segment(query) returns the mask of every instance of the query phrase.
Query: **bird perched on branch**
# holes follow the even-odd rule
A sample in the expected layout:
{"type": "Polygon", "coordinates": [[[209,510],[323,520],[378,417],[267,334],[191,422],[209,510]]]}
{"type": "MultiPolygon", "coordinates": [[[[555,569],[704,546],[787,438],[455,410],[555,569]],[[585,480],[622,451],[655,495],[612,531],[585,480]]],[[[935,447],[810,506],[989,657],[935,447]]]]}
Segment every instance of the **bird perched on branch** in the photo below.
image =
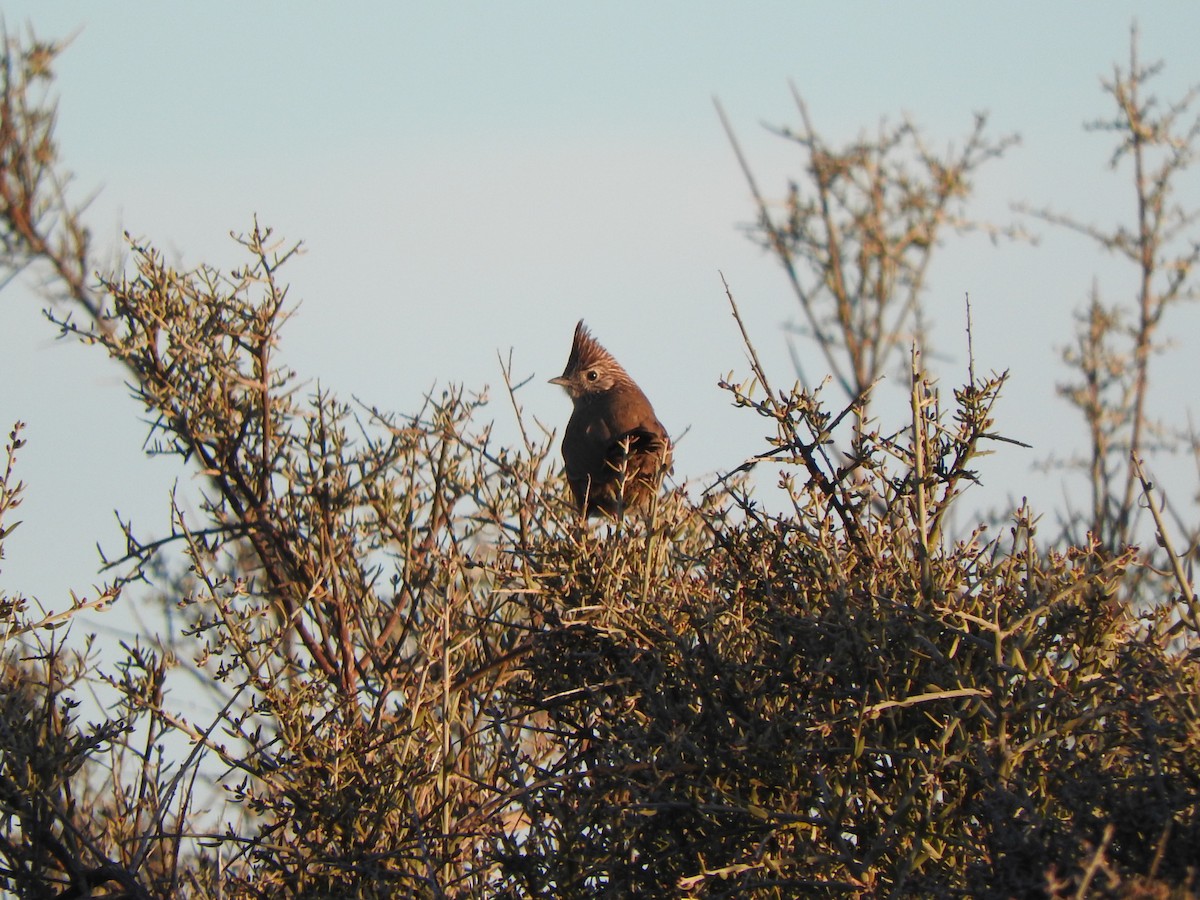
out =
{"type": "Polygon", "coordinates": [[[577,324],[568,363],[562,375],[549,381],[564,388],[573,401],[573,412],[563,435],[562,452],[567,478],[579,509],[589,516],[599,514],[620,517],[624,511],[644,503],[657,492],[663,475],[671,466],[671,440],[656,415],[648,399],[613,356],[592,337],[582,320],[577,324]]]}

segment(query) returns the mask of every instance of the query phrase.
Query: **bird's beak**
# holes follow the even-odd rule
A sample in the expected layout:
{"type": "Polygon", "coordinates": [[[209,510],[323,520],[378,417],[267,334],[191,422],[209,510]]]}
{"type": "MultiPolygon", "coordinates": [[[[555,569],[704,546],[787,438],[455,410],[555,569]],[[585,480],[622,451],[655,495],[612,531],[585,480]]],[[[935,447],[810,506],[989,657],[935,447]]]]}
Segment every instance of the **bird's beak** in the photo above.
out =
{"type": "Polygon", "coordinates": [[[566,388],[570,381],[564,376],[560,376],[548,380],[548,383],[560,386],[566,388]]]}

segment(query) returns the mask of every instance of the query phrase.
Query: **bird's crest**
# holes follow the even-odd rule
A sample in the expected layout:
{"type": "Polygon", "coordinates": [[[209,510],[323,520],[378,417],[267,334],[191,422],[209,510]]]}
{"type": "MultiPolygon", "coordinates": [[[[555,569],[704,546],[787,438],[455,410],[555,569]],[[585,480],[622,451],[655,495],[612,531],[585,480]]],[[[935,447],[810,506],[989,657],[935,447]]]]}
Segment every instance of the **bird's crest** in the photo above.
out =
{"type": "Polygon", "coordinates": [[[619,370],[622,369],[612,355],[597,341],[591,335],[582,318],[576,326],[572,347],[564,374],[570,374],[594,367],[601,363],[605,362],[619,370]]]}

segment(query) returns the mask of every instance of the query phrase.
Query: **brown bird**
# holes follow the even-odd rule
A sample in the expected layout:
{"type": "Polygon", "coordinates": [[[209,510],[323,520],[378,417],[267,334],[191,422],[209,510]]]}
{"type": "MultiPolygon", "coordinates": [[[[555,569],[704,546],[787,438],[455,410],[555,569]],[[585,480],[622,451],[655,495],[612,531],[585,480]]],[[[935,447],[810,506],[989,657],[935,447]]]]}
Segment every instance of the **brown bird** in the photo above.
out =
{"type": "Polygon", "coordinates": [[[562,451],[567,479],[579,508],[589,516],[602,513],[619,518],[623,511],[645,502],[658,490],[663,474],[671,465],[671,440],[656,415],[648,399],[613,356],[592,337],[582,320],[576,326],[571,352],[563,375],[549,381],[564,388],[573,401],[573,411],[563,436],[562,451]]]}

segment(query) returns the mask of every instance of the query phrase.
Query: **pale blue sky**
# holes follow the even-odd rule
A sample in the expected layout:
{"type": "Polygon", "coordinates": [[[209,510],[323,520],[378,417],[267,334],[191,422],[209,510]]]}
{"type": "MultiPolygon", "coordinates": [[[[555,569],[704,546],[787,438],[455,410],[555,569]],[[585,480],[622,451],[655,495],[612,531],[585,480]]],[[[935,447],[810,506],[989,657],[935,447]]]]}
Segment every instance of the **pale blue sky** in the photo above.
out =
{"type": "MultiPolygon", "coordinates": [[[[798,167],[795,153],[758,123],[794,123],[788,80],[804,95],[818,128],[835,144],[907,112],[939,146],[964,136],[977,109],[990,112],[992,137],[1019,132],[1023,143],[979,173],[976,215],[1010,221],[1009,201],[1049,204],[1099,222],[1129,221],[1133,201],[1126,180],[1106,172],[1110,141],[1080,125],[1110,112],[1099,81],[1128,56],[1128,26],[1138,16],[1143,58],[1166,60],[1155,89],[1172,99],[1200,78],[1194,47],[1200,20],[1196,3],[891,3],[317,4],[9,2],[3,15],[10,32],[30,24],[43,39],[77,35],[57,66],[61,150],[80,197],[99,191],[87,217],[102,247],[117,248],[121,228],[154,242],[185,264],[239,262],[227,232],[249,228],[252,215],[308,248],[288,273],[302,308],[285,333],[284,355],[303,377],[395,411],[412,411],[433,384],[499,385],[496,351],[512,351],[518,375],[537,376],[521,396],[528,412],[561,429],[570,404],[546,379],[562,371],[574,322],[581,316],[642,384],[673,434],[691,428],[677,455],[676,477],[699,482],[762,448],[760,424],[731,409],[715,380],[746,367],[717,272],[723,270],[779,382],[790,374],[781,326],[796,310],[780,271],[736,230],[754,211],[711,104],[719,95],[767,194],[778,196],[798,167]]],[[[57,342],[26,283],[0,294],[0,351],[8,364],[0,394],[0,427],[20,417],[30,424],[19,474],[30,484],[21,527],[7,542],[2,584],[61,609],[68,588],[87,594],[96,579],[95,541],[118,546],[114,507],[150,534],[164,531],[174,467],[140,457],[144,428],[116,370],[92,351],[57,342]]],[[[978,369],[1012,369],[1013,383],[999,409],[1000,430],[1036,445],[1033,452],[1004,447],[982,470],[988,486],[961,511],[1028,493],[1045,512],[1062,507],[1060,478],[1029,474],[1035,461],[1082,446],[1083,430],[1054,395],[1057,353],[1095,276],[1115,297],[1130,277],[1078,238],[1038,227],[1041,245],[993,247],[981,237],[951,238],[932,269],[929,302],[946,393],[965,373],[962,297],[972,295],[978,369]]],[[[1196,375],[1194,353],[1168,364],[1160,403],[1177,420],[1185,412],[1196,375]]],[[[512,435],[508,405],[497,402],[498,434],[512,435]]],[[[1177,320],[1181,339],[1189,338],[1198,321],[1191,311],[1177,320]]]]}

